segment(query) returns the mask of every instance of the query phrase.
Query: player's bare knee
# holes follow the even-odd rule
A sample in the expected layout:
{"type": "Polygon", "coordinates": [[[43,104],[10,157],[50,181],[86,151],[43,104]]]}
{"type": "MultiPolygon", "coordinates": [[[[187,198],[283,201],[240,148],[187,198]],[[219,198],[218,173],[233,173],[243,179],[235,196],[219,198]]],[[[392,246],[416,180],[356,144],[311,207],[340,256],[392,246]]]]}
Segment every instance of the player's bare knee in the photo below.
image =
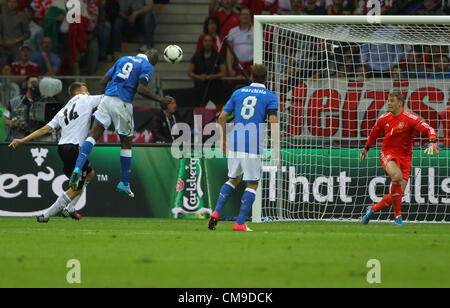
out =
{"type": "Polygon", "coordinates": [[[241,178],[231,179],[231,178],[227,181],[230,183],[235,187],[237,187],[239,184],[241,180],[241,178]]]}
{"type": "Polygon", "coordinates": [[[403,177],[401,172],[396,172],[392,174],[391,179],[394,182],[401,182],[403,181],[403,177]]]}
{"type": "Polygon", "coordinates": [[[92,171],[86,176],[86,180],[89,182],[93,177],[94,179],[95,173],[95,171],[94,170],[90,170],[92,171]]]}
{"type": "Polygon", "coordinates": [[[121,148],[125,150],[129,150],[132,149],[132,138],[130,137],[120,136],[121,146],[121,148]]]}
{"type": "Polygon", "coordinates": [[[259,185],[259,183],[257,182],[247,182],[247,188],[248,188],[252,189],[256,191],[259,185]]]}

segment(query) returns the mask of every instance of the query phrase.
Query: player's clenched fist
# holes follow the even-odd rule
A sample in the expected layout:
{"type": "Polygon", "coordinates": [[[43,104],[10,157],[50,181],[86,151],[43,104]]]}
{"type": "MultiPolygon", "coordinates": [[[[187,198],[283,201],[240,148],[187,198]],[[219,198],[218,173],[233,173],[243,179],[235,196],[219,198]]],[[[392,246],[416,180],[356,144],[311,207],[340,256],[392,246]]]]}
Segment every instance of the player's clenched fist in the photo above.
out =
{"type": "Polygon", "coordinates": [[[438,145],[436,145],[436,140],[430,140],[430,142],[428,146],[424,152],[426,154],[430,156],[433,156],[434,154],[435,151],[437,155],[438,154],[440,149],[438,145]]]}
{"type": "Polygon", "coordinates": [[[360,154],[360,158],[359,156],[360,162],[362,162],[366,159],[369,149],[370,148],[366,145],[362,150],[360,154]]]}

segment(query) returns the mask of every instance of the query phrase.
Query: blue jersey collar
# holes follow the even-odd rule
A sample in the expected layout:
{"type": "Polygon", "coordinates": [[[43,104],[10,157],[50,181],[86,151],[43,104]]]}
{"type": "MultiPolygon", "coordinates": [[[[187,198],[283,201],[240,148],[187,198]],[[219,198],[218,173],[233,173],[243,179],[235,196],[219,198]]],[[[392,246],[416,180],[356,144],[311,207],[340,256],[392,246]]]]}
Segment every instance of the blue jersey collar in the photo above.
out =
{"type": "Polygon", "coordinates": [[[144,54],[138,54],[137,57],[140,57],[146,59],[149,63],[148,57],[144,54]]]}
{"type": "Polygon", "coordinates": [[[254,87],[261,88],[265,88],[265,85],[263,84],[257,83],[253,83],[249,86],[254,87]]]}

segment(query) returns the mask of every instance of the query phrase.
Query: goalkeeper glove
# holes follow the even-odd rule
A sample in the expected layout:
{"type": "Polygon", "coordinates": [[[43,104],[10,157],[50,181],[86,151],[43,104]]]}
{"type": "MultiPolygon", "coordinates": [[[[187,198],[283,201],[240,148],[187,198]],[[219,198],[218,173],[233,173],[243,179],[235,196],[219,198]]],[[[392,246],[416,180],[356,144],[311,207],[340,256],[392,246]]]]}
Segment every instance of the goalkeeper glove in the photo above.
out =
{"type": "Polygon", "coordinates": [[[440,147],[437,145],[436,144],[436,140],[432,139],[430,141],[428,146],[424,152],[426,154],[430,156],[433,156],[434,154],[435,151],[437,155],[438,154],[439,154],[440,147]]]}
{"type": "Polygon", "coordinates": [[[369,146],[365,145],[360,154],[360,162],[363,162],[367,156],[370,148],[369,146]]]}

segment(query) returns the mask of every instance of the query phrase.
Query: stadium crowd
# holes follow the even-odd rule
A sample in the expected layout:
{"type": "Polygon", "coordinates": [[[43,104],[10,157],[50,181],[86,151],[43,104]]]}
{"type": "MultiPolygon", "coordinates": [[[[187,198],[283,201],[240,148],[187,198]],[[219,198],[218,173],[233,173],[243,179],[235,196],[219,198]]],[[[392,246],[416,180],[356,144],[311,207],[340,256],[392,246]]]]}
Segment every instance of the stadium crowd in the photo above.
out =
{"type": "MultiPolygon", "coordinates": [[[[100,62],[113,62],[121,50],[123,42],[131,37],[142,44],[152,48],[156,24],[153,12],[156,2],[167,3],[167,0],[81,0],[80,23],[67,23],[66,0],[0,0],[0,63],[2,76],[17,76],[25,78],[31,75],[44,76],[73,75],[96,75],[100,62]]],[[[342,15],[367,14],[367,0],[211,0],[205,16],[203,31],[198,38],[196,52],[191,59],[188,74],[194,81],[195,100],[203,106],[209,101],[223,103],[223,89],[232,89],[246,80],[250,74],[250,68],[253,63],[253,33],[252,16],[257,14],[304,15],[342,15]],[[225,81],[223,77],[234,77],[234,81],[225,81]]],[[[357,80],[368,77],[417,78],[450,79],[449,51],[447,46],[370,45],[340,45],[333,53],[335,66],[330,68],[327,53],[334,45],[319,40],[313,41],[307,49],[308,56],[300,56],[287,37],[281,37],[279,44],[285,63],[282,69],[282,79],[303,78],[343,77],[357,80]],[[371,52],[376,47],[377,53],[371,52]],[[379,52],[381,47],[386,52],[379,52]]],[[[449,0],[381,0],[381,13],[391,15],[441,15],[450,13],[449,0]]],[[[1,107],[0,112],[0,126],[4,124],[2,110],[10,108],[10,100],[26,91],[23,81],[15,82],[3,77],[0,82],[1,107]]],[[[270,41],[270,30],[266,29],[270,41]]]]}

